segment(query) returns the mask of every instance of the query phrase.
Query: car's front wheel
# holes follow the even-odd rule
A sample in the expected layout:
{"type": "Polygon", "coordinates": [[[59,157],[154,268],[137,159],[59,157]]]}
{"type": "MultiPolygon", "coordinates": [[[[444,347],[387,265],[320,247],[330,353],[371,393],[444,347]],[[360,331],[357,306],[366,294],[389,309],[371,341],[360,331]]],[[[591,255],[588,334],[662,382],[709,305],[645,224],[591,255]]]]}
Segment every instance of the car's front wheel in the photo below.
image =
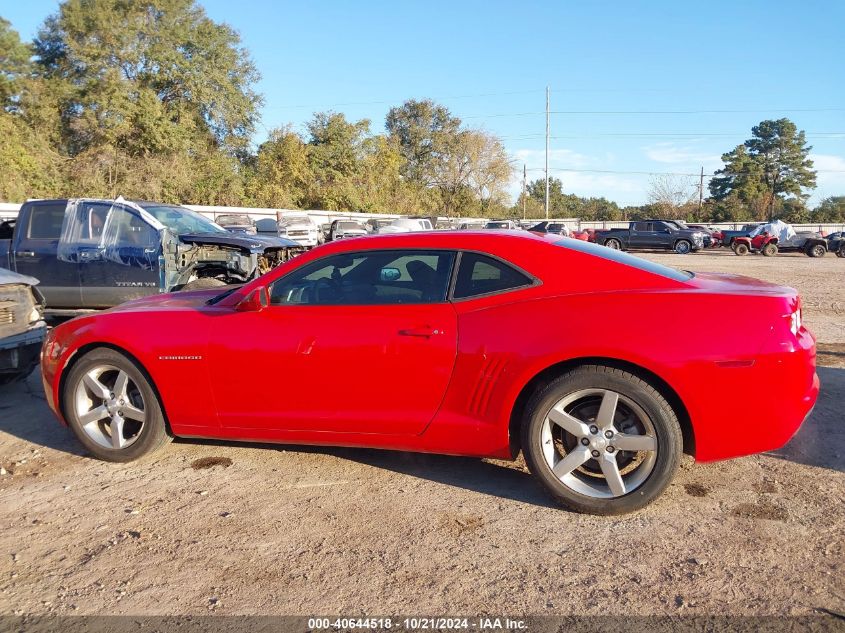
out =
{"type": "Polygon", "coordinates": [[[528,467],[557,501],[576,511],[604,515],[620,514],[640,509],[660,495],[674,477],[682,454],[682,435],[677,415],[664,397],[649,383],[632,373],[620,369],[598,365],[578,367],[561,376],[536,393],[528,403],[522,427],[522,446],[528,467]]]}
{"type": "Polygon", "coordinates": [[[99,348],[87,353],[74,364],[64,382],[62,398],[65,417],[76,436],[89,452],[103,460],[117,462],[131,461],[156,450],[171,440],[156,393],[144,372],[129,358],[113,349],[99,348]]]}
{"type": "Polygon", "coordinates": [[[674,249],[677,254],[688,254],[692,250],[692,246],[690,242],[686,240],[680,240],[675,243],[674,249]]]}

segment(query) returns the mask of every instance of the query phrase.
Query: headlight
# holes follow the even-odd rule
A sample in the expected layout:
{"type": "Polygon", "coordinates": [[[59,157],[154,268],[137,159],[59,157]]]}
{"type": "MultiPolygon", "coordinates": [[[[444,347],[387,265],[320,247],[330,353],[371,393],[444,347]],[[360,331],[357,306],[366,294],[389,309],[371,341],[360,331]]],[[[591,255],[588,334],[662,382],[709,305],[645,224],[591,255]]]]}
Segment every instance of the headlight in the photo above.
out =
{"type": "Polygon", "coordinates": [[[29,316],[29,323],[34,323],[41,320],[42,316],[40,310],[36,307],[34,307],[31,312],[29,316]]]}

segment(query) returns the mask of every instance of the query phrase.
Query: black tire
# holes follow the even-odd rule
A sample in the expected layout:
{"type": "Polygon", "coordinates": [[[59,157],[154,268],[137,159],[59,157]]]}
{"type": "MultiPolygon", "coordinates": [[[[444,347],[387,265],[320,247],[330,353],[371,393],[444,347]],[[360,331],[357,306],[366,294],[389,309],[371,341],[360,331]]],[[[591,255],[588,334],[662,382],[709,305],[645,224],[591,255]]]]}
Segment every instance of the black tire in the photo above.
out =
{"type": "Polygon", "coordinates": [[[680,462],[683,448],[682,434],[677,415],[663,395],[648,382],[634,374],[620,369],[599,365],[585,365],[572,370],[559,377],[534,394],[527,405],[521,428],[522,449],[529,469],[556,501],[570,509],[580,512],[601,515],[623,514],[643,508],[660,495],[672,480],[680,462]],[[649,418],[656,438],[657,454],[647,478],[631,491],[611,498],[599,498],[578,492],[564,483],[554,473],[544,457],[542,439],[547,417],[552,408],[563,399],[581,391],[595,389],[611,390],[635,403],[649,418]]]}
{"type": "Polygon", "coordinates": [[[778,252],[778,248],[776,244],[772,243],[768,243],[763,247],[762,251],[762,255],[768,257],[775,256],[778,252]]]}
{"type": "Polygon", "coordinates": [[[184,285],[181,289],[181,291],[203,290],[208,289],[221,287],[226,285],[224,281],[211,277],[203,277],[192,281],[184,285]]]}
{"type": "Polygon", "coordinates": [[[621,242],[618,239],[613,238],[605,240],[604,246],[614,250],[622,250],[621,242]]]}
{"type": "Polygon", "coordinates": [[[843,247],[836,251],[836,256],[841,258],[845,258],[845,246],[843,246],[843,247]]]}
{"type": "Polygon", "coordinates": [[[815,258],[823,257],[827,251],[826,247],[822,244],[816,244],[807,248],[806,254],[810,257],[815,258]]]}
{"type": "Polygon", "coordinates": [[[144,370],[126,356],[112,349],[106,348],[97,348],[87,353],[74,364],[63,383],[62,399],[64,415],[76,437],[91,454],[100,459],[113,462],[126,462],[138,459],[157,450],[171,441],[159,400],[144,370]],[[102,365],[112,366],[126,373],[131,381],[135,384],[143,399],[146,417],[136,439],[124,448],[105,448],[92,439],[82,428],[74,401],[76,390],[86,373],[102,365]]]}
{"type": "Polygon", "coordinates": [[[739,243],[734,245],[733,249],[736,255],[743,256],[749,254],[749,247],[743,243],[739,243]]]}
{"type": "Polygon", "coordinates": [[[675,253],[680,254],[689,254],[692,250],[692,244],[687,240],[679,240],[674,244],[674,249],[675,253]]]}

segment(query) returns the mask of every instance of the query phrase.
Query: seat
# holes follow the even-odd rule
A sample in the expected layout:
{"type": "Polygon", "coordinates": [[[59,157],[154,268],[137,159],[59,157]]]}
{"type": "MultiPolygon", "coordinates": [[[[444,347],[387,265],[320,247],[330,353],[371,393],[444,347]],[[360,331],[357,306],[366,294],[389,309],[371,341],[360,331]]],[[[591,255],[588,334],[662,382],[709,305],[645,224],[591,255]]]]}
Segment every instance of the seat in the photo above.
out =
{"type": "Polygon", "coordinates": [[[407,263],[406,268],[412,280],[414,288],[420,291],[422,301],[427,302],[432,302],[438,300],[437,274],[434,268],[420,260],[412,260],[407,263]]]}

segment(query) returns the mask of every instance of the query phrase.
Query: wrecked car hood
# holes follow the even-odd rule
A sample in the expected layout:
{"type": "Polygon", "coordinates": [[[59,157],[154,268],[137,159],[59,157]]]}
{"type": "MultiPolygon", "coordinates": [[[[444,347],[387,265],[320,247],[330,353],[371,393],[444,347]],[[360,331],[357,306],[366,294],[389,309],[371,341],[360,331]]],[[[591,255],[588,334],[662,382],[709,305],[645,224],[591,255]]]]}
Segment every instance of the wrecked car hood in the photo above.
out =
{"type": "Polygon", "coordinates": [[[269,249],[296,248],[300,246],[297,242],[285,238],[263,235],[253,235],[214,233],[202,233],[198,234],[183,234],[178,236],[182,242],[194,244],[226,246],[244,249],[252,253],[262,253],[269,249]]]}
{"type": "Polygon", "coordinates": [[[19,274],[10,270],[4,268],[0,268],[0,285],[11,284],[18,284],[31,286],[35,286],[39,284],[39,280],[33,277],[19,274]]]}

